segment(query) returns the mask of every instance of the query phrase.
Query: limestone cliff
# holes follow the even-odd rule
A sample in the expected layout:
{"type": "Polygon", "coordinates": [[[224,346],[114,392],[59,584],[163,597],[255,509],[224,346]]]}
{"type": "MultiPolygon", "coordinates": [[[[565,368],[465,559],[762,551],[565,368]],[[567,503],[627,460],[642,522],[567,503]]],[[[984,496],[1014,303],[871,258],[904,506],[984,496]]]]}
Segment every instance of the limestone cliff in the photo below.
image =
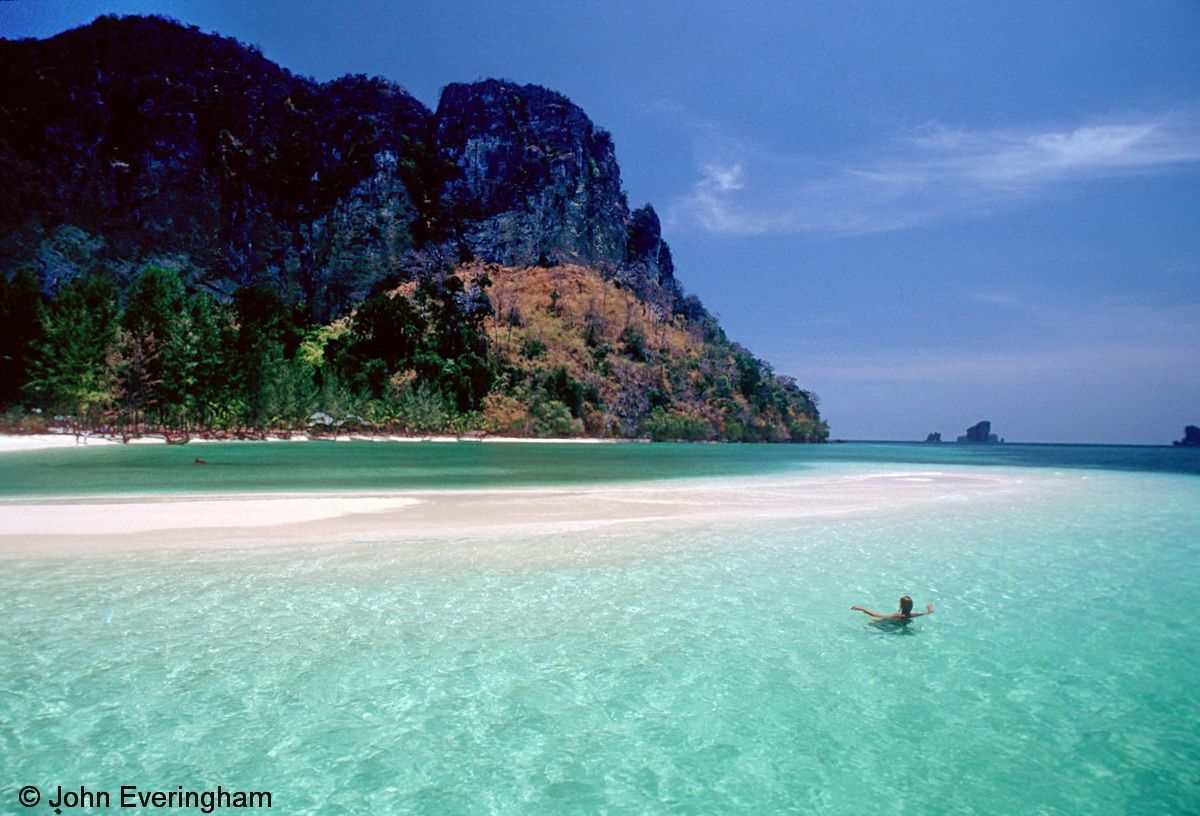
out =
{"type": "Polygon", "coordinates": [[[543,88],[492,80],[447,86],[434,113],[392,82],[356,75],[321,84],[290,73],[237,43],[161,19],[107,17],[45,41],[0,42],[8,79],[0,89],[0,166],[8,183],[0,193],[0,269],[32,263],[48,290],[100,264],[127,278],[148,261],[185,270],[194,284],[223,294],[249,284],[266,286],[324,319],[344,312],[388,277],[409,276],[436,262],[470,259],[514,265],[582,263],[652,290],[676,294],[673,267],[653,209],[628,210],[612,138],[566,97],[543,88]]]}
{"type": "MultiPolygon", "coordinates": [[[[316,327],[350,318],[373,298],[412,284],[447,313],[395,317],[450,325],[477,319],[444,284],[454,270],[479,264],[529,270],[567,267],[606,303],[610,285],[635,299],[613,338],[604,335],[616,319],[598,320],[595,305],[576,316],[591,322],[562,329],[563,343],[582,330],[605,371],[618,368],[630,376],[630,388],[609,387],[591,363],[558,368],[597,381],[589,409],[606,413],[605,432],[638,433],[653,413],[660,428],[684,428],[696,438],[821,439],[825,429],[808,394],[729,341],[696,298],[684,295],[654,207],[629,208],[612,138],[566,97],[545,88],[496,80],[449,84],[432,112],[393,81],[357,75],[322,83],[291,73],[248,46],[161,18],[107,16],[46,40],[0,41],[5,76],[0,95],[0,282],[22,279],[4,291],[24,292],[30,279],[48,299],[78,280],[116,281],[116,301],[122,302],[149,270],[177,275],[187,293],[211,293],[224,308],[236,301],[239,324],[266,311],[285,315],[272,329],[286,356],[316,327]],[[696,355],[674,354],[667,326],[698,343],[696,355]],[[666,370],[675,362],[715,373],[699,375],[666,370]],[[643,309],[656,329],[632,320],[643,309]],[[736,383],[718,394],[709,381],[736,383]],[[663,369],[651,378],[650,357],[663,369]]],[[[444,392],[455,378],[472,383],[456,400],[460,410],[476,410],[493,382],[516,393],[504,370],[525,371],[526,365],[481,337],[468,366],[455,343],[438,349],[439,375],[427,358],[416,375],[444,392]]],[[[359,361],[374,392],[400,360],[384,349],[359,361]]],[[[527,372],[526,391],[541,389],[542,374],[527,372]]],[[[36,359],[37,348],[21,346],[12,359],[36,359]]],[[[510,281],[509,293],[526,291],[510,281]]]]}

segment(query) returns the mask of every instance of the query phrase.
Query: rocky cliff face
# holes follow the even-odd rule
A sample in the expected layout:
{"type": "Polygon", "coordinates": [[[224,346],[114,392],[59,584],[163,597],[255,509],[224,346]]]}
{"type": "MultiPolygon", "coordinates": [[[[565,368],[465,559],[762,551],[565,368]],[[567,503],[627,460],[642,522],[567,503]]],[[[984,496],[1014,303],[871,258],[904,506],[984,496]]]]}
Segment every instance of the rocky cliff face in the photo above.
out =
{"type": "Polygon", "coordinates": [[[616,265],[624,259],[629,217],[611,138],[607,132],[597,129],[582,110],[560,95],[536,86],[521,86],[492,80],[471,84],[453,84],[444,89],[436,114],[436,140],[439,156],[459,170],[443,189],[446,206],[462,229],[461,238],[473,255],[510,265],[581,263],[616,265]]]}
{"type": "Polygon", "coordinates": [[[195,284],[223,293],[248,283],[269,286],[291,300],[309,302],[317,313],[336,311],[363,293],[387,261],[414,244],[411,227],[427,194],[422,171],[429,166],[428,111],[396,85],[353,76],[323,86],[293,75],[237,43],[155,18],[102,18],[90,26],[44,41],[1,42],[0,53],[10,76],[0,89],[0,171],[13,182],[0,192],[0,262],[6,270],[32,263],[51,292],[61,280],[104,264],[124,278],[149,262],[184,269],[195,284]]]}
{"type": "Polygon", "coordinates": [[[181,269],[194,285],[227,294],[239,286],[264,285],[323,319],[345,311],[383,283],[410,276],[433,263],[473,259],[513,265],[582,263],[626,279],[670,309],[678,299],[671,259],[652,208],[628,211],[611,137],[565,97],[542,88],[492,80],[447,86],[434,113],[393,83],[355,75],[322,85],[292,74],[238,43],[158,18],[108,18],[44,41],[0,42],[7,77],[0,92],[0,271],[31,264],[49,292],[62,281],[103,265],[126,279],[149,263],[181,269]]]}

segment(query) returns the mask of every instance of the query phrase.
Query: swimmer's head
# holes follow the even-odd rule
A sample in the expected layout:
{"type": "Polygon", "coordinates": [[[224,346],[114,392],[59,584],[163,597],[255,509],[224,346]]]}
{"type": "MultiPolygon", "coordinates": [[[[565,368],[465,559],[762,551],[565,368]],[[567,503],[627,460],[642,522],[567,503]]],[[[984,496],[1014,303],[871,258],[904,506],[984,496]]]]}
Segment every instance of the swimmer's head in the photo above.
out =
{"type": "Polygon", "coordinates": [[[900,609],[900,613],[903,615],[908,615],[911,613],[913,605],[913,599],[909,596],[906,595],[901,597],[899,601],[900,609]]]}

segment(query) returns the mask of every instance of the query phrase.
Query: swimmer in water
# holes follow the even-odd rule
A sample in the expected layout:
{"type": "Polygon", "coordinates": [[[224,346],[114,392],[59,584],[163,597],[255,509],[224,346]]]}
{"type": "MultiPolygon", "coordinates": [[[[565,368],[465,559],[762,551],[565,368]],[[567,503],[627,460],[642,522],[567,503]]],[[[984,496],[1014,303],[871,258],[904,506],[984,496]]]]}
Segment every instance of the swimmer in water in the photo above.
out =
{"type": "Polygon", "coordinates": [[[934,613],[934,608],[932,604],[928,604],[925,613],[912,613],[913,602],[911,596],[905,595],[899,599],[899,612],[895,614],[882,614],[871,610],[859,605],[852,606],[850,610],[855,610],[863,612],[874,618],[890,620],[906,620],[934,613]]]}

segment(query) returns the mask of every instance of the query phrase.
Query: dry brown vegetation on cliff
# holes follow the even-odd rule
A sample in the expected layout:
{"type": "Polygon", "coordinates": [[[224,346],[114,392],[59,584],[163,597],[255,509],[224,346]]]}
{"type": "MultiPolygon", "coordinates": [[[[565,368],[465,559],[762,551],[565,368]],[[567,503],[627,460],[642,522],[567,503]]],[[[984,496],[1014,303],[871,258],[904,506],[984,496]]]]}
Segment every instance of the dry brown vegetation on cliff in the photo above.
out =
{"type": "MultiPolygon", "coordinates": [[[[593,435],[647,435],[659,438],[817,441],[824,438],[824,425],[818,421],[810,397],[787,380],[776,378],[742,348],[727,341],[714,324],[690,321],[677,314],[661,313],[618,282],[593,269],[577,266],[511,268],[491,265],[460,269],[459,274],[466,280],[485,273],[491,281],[492,316],[485,326],[500,382],[483,406],[486,418],[508,433],[535,433],[541,411],[555,401],[570,410],[572,432],[593,435]]],[[[561,418],[562,408],[549,406],[561,418]]]]}

